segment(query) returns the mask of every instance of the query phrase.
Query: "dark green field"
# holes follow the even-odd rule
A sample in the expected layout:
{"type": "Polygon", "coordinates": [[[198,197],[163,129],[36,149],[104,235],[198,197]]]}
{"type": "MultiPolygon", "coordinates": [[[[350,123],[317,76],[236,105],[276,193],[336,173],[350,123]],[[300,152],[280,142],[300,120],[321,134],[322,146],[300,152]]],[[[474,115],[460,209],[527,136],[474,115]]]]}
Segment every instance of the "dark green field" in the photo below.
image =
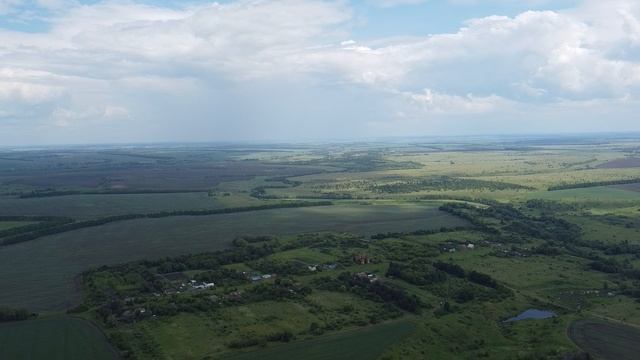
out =
{"type": "Polygon", "coordinates": [[[0,223],[0,231],[3,230],[12,229],[31,224],[33,224],[33,222],[23,221],[3,221],[1,222],[0,223]]]}
{"type": "Polygon", "coordinates": [[[619,185],[613,186],[616,187],[616,188],[625,190],[630,191],[640,192],[640,183],[636,183],[632,184],[619,185]]]}
{"type": "Polygon", "coordinates": [[[380,355],[405,337],[412,333],[415,327],[410,321],[399,321],[391,323],[378,325],[356,330],[344,332],[311,340],[296,342],[284,345],[275,346],[271,349],[260,351],[256,351],[229,357],[228,360],[268,360],[291,359],[320,360],[370,360],[377,359],[380,355]]]}
{"type": "Polygon", "coordinates": [[[110,360],[118,359],[118,357],[101,332],[93,325],[83,320],[69,317],[61,317],[48,319],[33,320],[0,324],[0,359],[13,360],[110,360]]]}
{"type": "Polygon", "coordinates": [[[0,215],[63,216],[78,219],[84,219],[136,213],[145,213],[178,210],[202,210],[220,207],[213,198],[208,196],[206,192],[200,193],[173,193],[151,194],[116,194],[74,195],[23,199],[14,197],[0,198],[2,204],[0,215]]]}
{"type": "Polygon", "coordinates": [[[640,352],[640,329],[634,327],[618,324],[610,323],[599,320],[580,320],[572,323],[568,332],[570,337],[580,348],[589,353],[596,359],[605,360],[632,360],[637,359],[640,352]]]}
{"type": "Polygon", "coordinates": [[[186,216],[125,221],[53,235],[35,240],[0,248],[0,287],[5,290],[0,293],[0,304],[11,306],[24,306],[37,311],[41,310],[62,309],[73,305],[79,298],[76,275],[89,268],[147,258],[154,258],[222,249],[239,235],[290,234],[328,230],[369,234],[381,232],[453,227],[465,225],[465,221],[440,211],[431,205],[407,205],[342,205],[326,207],[267,210],[245,213],[190,217],[186,216]]]}

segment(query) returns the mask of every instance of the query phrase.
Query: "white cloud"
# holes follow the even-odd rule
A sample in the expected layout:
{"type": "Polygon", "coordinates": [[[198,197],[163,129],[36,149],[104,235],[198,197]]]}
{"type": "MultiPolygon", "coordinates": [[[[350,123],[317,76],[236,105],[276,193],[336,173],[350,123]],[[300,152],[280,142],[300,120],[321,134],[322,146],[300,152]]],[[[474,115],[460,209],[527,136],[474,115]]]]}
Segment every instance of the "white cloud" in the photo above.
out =
{"type": "Polygon", "coordinates": [[[11,12],[14,8],[24,2],[23,0],[0,0],[0,15],[7,14],[11,12]]]}
{"type": "MultiPolygon", "coordinates": [[[[40,6],[55,10],[49,19],[50,29],[42,34],[0,30],[0,105],[4,106],[0,118],[25,118],[31,116],[39,122],[51,121],[58,126],[71,127],[97,119],[119,118],[138,119],[151,107],[163,115],[201,111],[196,117],[210,119],[208,113],[213,106],[224,108],[220,120],[232,113],[245,114],[246,103],[266,103],[282,89],[323,89],[326,100],[338,89],[346,94],[365,89],[370,103],[388,103],[387,112],[378,116],[391,118],[400,113],[414,118],[437,115],[472,115],[515,111],[526,104],[550,109],[561,102],[577,102],[601,99],[614,102],[628,94],[636,97],[640,88],[640,3],[631,0],[587,1],[575,8],[563,11],[526,11],[514,17],[494,16],[469,20],[456,32],[417,37],[348,40],[354,37],[349,29],[358,21],[348,3],[316,0],[243,0],[221,4],[216,3],[178,8],[166,8],[129,2],[109,1],[80,6],[66,0],[39,0],[40,6]],[[200,99],[214,105],[202,110],[196,110],[188,99],[200,99]],[[230,106],[229,93],[238,97],[237,104],[230,106]],[[232,93],[241,87],[244,93],[232,93]]],[[[18,1],[0,0],[0,13],[20,5],[18,1]]],[[[418,2],[413,0],[379,0],[377,4],[386,6],[418,2]]],[[[352,104],[354,117],[365,113],[369,103],[352,104]]],[[[147,114],[149,123],[157,120],[147,114]]]]}
{"type": "Polygon", "coordinates": [[[405,5],[414,5],[424,3],[430,0],[370,0],[370,2],[377,6],[379,6],[385,8],[398,6],[405,5]]]}
{"type": "Polygon", "coordinates": [[[107,105],[103,107],[92,107],[79,110],[70,109],[58,107],[59,108],[54,109],[51,115],[54,125],[58,127],[68,127],[73,125],[77,122],[86,122],[97,123],[102,121],[121,120],[127,119],[131,117],[129,110],[120,106],[107,105]]]}
{"type": "Polygon", "coordinates": [[[404,95],[423,109],[427,113],[454,114],[484,113],[496,110],[507,106],[509,102],[505,99],[495,95],[477,97],[472,94],[461,96],[438,93],[429,89],[425,89],[420,93],[405,93],[404,95]]]}
{"type": "Polygon", "coordinates": [[[44,85],[20,82],[0,81],[0,101],[21,102],[27,105],[31,105],[44,102],[50,101],[60,96],[62,92],[62,89],[44,85]]]}

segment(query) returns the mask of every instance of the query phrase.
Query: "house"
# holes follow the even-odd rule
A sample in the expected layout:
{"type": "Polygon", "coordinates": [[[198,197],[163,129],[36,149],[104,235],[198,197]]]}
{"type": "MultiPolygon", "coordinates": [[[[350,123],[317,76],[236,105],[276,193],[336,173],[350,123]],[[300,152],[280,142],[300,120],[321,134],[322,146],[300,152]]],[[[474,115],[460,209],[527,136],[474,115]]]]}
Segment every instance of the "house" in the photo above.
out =
{"type": "Polygon", "coordinates": [[[268,274],[264,274],[263,276],[262,274],[262,279],[269,279],[275,275],[268,274]]]}
{"type": "Polygon", "coordinates": [[[235,301],[237,302],[242,301],[242,292],[240,291],[234,291],[225,296],[227,299],[231,301],[235,301]]]}
{"type": "Polygon", "coordinates": [[[358,278],[362,280],[366,280],[371,283],[377,282],[378,280],[377,276],[376,275],[372,273],[361,272],[354,275],[358,278]]]}
{"type": "Polygon", "coordinates": [[[215,286],[214,283],[201,283],[203,284],[199,284],[193,285],[194,290],[195,289],[199,289],[200,290],[212,288],[215,286]]]}
{"type": "Polygon", "coordinates": [[[317,265],[310,265],[309,264],[308,269],[313,272],[317,271],[317,265]]]}
{"type": "Polygon", "coordinates": [[[353,258],[353,261],[357,264],[358,264],[362,265],[371,263],[371,259],[368,255],[356,254],[355,254],[353,258]]]}
{"type": "Polygon", "coordinates": [[[259,281],[263,279],[262,275],[252,275],[251,277],[250,275],[250,280],[254,282],[257,281],[259,281]]]}
{"type": "Polygon", "coordinates": [[[467,243],[467,248],[471,250],[473,250],[475,247],[475,245],[471,243],[469,243],[468,245],[467,243]]]}

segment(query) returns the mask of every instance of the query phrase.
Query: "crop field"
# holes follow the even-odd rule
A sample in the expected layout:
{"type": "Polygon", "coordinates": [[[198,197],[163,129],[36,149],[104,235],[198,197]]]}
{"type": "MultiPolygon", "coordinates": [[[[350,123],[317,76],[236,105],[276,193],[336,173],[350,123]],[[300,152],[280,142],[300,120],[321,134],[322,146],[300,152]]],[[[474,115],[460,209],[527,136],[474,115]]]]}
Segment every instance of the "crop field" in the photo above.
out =
{"type": "Polygon", "coordinates": [[[570,337],[579,347],[593,355],[595,359],[612,360],[635,360],[640,352],[640,329],[633,327],[600,321],[586,320],[581,320],[572,323],[568,332],[570,337]]]}
{"type": "Polygon", "coordinates": [[[23,221],[0,221],[0,231],[3,230],[15,228],[27,225],[33,224],[35,222],[23,221]]]}
{"type": "Polygon", "coordinates": [[[157,219],[142,219],[118,222],[91,228],[87,228],[50,236],[27,242],[0,248],[0,287],[7,289],[0,294],[0,304],[26,306],[37,310],[66,308],[78,300],[79,294],[76,288],[76,275],[90,267],[125,262],[133,260],[222,249],[230,244],[231,240],[240,235],[260,235],[269,234],[280,235],[329,230],[368,234],[391,231],[429,229],[464,226],[467,222],[440,211],[432,205],[407,204],[403,205],[352,205],[347,204],[328,207],[268,210],[244,213],[190,217],[186,216],[157,219]]]}
{"type": "Polygon", "coordinates": [[[59,317],[53,318],[0,324],[0,359],[23,360],[83,360],[87,359],[104,360],[116,360],[120,358],[97,327],[83,320],[69,317],[59,317]]]}
{"type": "Polygon", "coordinates": [[[528,196],[530,198],[570,202],[601,202],[602,204],[613,203],[623,204],[626,203],[635,203],[640,200],[640,193],[628,190],[619,186],[604,186],[600,187],[573,189],[530,193],[528,196]]]}
{"type": "Polygon", "coordinates": [[[344,332],[311,340],[296,342],[284,345],[280,345],[271,349],[248,353],[229,357],[230,360],[266,359],[264,360],[289,359],[330,360],[335,359],[342,360],[363,359],[361,360],[376,359],[396,343],[400,341],[414,330],[414,325],[406,320],[387,324],[381,324],[362,329],[344,332]]]}
{"type": "Polygon", "coordinates": [[[613,186],[613,187],[624,190],[629,191],[640,192],[640,183],[636,183],[636,184],[617,185],[613,186]]]}
{"type": "Polygon", "coordinates": [[[151,194],[112,194],[72,195],[51,197],[29,198],[24,199],[12,197],[1,198],[0,216],[5,215],[19,215],[42,216],[46,215],[70,217],[77,219],[86,219],[104,217],[112,215],[119,215],[137,213],[145,213],[178,210],[201,210],[222,207],[207,192],[200,193],[173,193],[151,194]]]}
{"type": "Polygon", "coordinates": [[[636,168],[640,167],[640,158],[636,157],[627,157],[629,158],[618,159],[612,160],[599,165],[599,168],[636,168]]]}

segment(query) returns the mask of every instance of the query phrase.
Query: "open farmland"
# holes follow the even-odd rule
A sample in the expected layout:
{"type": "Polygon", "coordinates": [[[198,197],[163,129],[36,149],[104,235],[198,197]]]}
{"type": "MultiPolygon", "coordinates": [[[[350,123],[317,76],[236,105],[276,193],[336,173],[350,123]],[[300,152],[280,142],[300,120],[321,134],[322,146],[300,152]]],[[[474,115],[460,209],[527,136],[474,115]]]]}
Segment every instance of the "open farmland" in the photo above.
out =
{"type": "Polygon", "coordinates": [[[326,360],[351,360],[355,359],[370,360],[376,359],[392,346],[411,333],[414,329],[414,325],[406,321],[401,321],[373,326],[358,330],[346,331],[336,334],[306,341],[301,341],[275,347],[271,349],[243,354],[229,357],[229,360],[240,360],[261,359],[268,360],[291,359],[326,360]]]}
{"type": "Polygon", "coordinates": [[[537,192],[526,195],[533,199],[540,199],[578,203],[581,202],[601,202],[602,204],[613,203],[634,203],[640,200],[640,193],[626,190],[618,187],[620,186],[610,186],[592,187],[553,191],[537,192]]]}
{"type": "Polygon", "coordinates": [[[632,360],[637,359],[640,352],[640,331],[638,328],[612,323],[602,321],[586,320],[580,320],[572,323],[569,329],[568,333],[571,338],[579,347],[593,355],[594,359],[609,360],[632,360]]]}
{"type": "Polygon", "coordinates": [[[636,168],[640,167],[640,158],[636,157],[627,157],[629,158],[618,159],[612,160],[604,163],[598,166],[600,168],[605,168],[609,169],[618,168],[636,168]]]}
{"type": "Polygon", "coordinates": [[[23,221],[0,221],[0,231],[10,229],[16,228],[34,223],[35,222],[23,221]]]}
{"type": "Polygon", "coordinates": [[[128,214],[157,212],[179,210],[200,210],[211,209],[221,207],[216,201],[205,192],[198,193],[172,193],[150,194],[106,194],[72,195],[49,197],[22,198],[10,197],[0,198],[2,205],[0,209],[0,215],[57,216],[63,216],[78,219],[86,219],[128,214]]]}
{"type": "Polygon", "coordinates": [[[640,183],[637,183],[633,184],[618,185],[612,186],[619,189],[630,191],[639,192],[640,192],[640,183]]]}
{"type": "Polygon", "coordinates": [[[140,259],[224,249],[236,236],[270,234],[277,235],[328,230],[368,234],[391,231],[400,231],[462,226],[467,222],[440,211],[432,205],[407,204],[403,205],[354,205],[346,204],[326,207],[268,210],[243,213],[192,217],[184,216],[155,219],[142,219],[118,222],[100,226],[72,231],[0,248],[0,287],[7,289],[0,294],[0,303],[15,306],[25,306],[35,310],[66,308],[77,301],[76,275],[88,268],[140,259]]]}
{"type": "Polygon", "coordinates": [[[0,324],[0,359],[23,360],[84,360],[88,359],[101,360],[115,360],[119,357],[99,329],[87,321],[70,317],[56,317],[45,319],[33,320],[0,324]]]}
{"type": "MultiPolygon", "coordinates": [[[[316,147],[220,150],[151,148],[101,152],[13,153],[0,162],[0,212],[5,243],[0,249],[0,305],[40,312],[44,319],[70,311],[95,322],[122,356],[139,359],[278,358],[386,359],[513,358],[572,359],[582,352],[571,340],[594,356],[609,340],[595,335],[588,338],[595,351],[564,332],[572,321],[589,317],[640,325],[638,294],[640,192],[636,190],[637,167],[598,168],[602,164],[622,158],[631,144],[552,143],[534,142],[526,145],[484,144],[382,145],[365,143],[316,147]],[[556,316],[550,319],[502,323],[528,309],[551,310],[556,316]],[[286,207],[305,203],[309,207],[286,207]]],[[[0,314],[20,314],[0,306],[0,314]]]]}

